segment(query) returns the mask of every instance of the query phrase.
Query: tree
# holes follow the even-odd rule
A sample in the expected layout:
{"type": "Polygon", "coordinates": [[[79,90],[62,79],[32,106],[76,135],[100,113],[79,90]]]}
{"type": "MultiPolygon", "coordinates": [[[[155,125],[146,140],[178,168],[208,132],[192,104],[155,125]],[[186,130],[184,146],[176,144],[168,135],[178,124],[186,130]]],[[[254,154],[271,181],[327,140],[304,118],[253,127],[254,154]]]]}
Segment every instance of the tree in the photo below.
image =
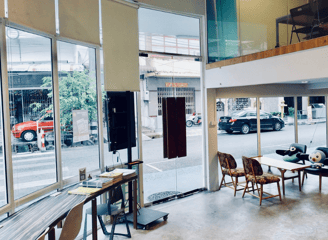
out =
{"type": "MultiPolygon", "coordinates": [[[[89,122],[97,120],[97,99],[96,84],[96,80],[90,77],[87,70],[81,72],[75,71],[72,73],[66,72],[62,72],[59,82],[60,117],[61,126],[64,126],[66,130],[72,130],[72,110],[88,110],[89,122]]],[[[44,77],[41,87],[49,89],[48,97],[51,98],[53,97],[52,81],[52,77],[44,77]]],[[[47,108],[41,110],[41,103],[32,103],[31,106],[34,111],[39,111],[44,114],[49,110],[53,110],[53,100],[52,104],[47,108]]],[[[104,98],[105,94],[103,91],[102,98],[104,98]]]]}

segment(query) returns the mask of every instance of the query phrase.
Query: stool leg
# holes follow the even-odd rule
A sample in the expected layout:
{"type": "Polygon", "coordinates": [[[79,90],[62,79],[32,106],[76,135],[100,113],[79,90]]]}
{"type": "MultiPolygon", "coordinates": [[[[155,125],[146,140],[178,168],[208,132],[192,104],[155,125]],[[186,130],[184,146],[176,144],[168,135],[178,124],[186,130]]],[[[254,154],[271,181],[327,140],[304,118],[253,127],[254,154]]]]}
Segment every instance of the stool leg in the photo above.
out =
{"type": "Polygon", "coordinates": [[[115,228],[117,217],[118,216],[114,216],[114,220],[113,220],[111,232],[110,236],[110,240],[113,240],[115,228]]]}
{"type": "Polygon", "coordinates": [[[263,186],[261,183],[260,194],[260,206],[261,206],[263,194],[263,186]]]}
{"type": "Polygon", "coordinates": [[[87,214],[85,214],[85,222],[84,227],[83,240],[86,240],[87,234],[87,214]]]}
{"type": "Polygon", "coordinates": [[[130,238],[131,238],[130,228],[129,230],[129,228],[127,219],[125,214],[124,213],[124,218],[127,230],[127,237],[130,238]]]}

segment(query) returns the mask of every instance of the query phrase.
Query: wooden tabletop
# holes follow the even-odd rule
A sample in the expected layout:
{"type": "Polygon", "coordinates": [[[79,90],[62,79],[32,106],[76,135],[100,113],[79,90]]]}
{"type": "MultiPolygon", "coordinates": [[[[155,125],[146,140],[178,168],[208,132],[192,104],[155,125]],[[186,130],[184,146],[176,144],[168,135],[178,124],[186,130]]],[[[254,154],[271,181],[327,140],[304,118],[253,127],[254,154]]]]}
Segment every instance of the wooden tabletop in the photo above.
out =
{"type": "Polygon", "coordinates": [[[253,157],[253,159],[255,159],[261,163],[261,164],[269,166],[278,168],[292,171],[303,170],[303,169],[311,167],[311,165],[303,165],[294,163],[286,162],[282,160],[279,160],[267,157],[253,157]]]}
{"type": "Polygon", "coordinates": [[[115,187],[138,178],[138,175],[132,175],[110,186],[102,188],[98,191],[88,196],[82,195],[71,195],[67,192],[76,188],[80,185],[77,184],[61,191],[59,195],[53,196],[48,196],[15,213],[4,220],[0,221],[0,239],[17,240],[35,240],[47,227],[52,226],[57,222],[53,221],[64,218],[67,212],[77,204],[83,201],[88,202],[107,191],[115,187]]]}
{"type": "Polygon", "coordinates": [[[79,195],[70,195],[66,193],[73,188],[69,188],[62,191],[61,194],[54,196],[48,196],[15,213],[9,217],[5,219],[0,222],[0,226],[3,226],[0,229],[0,239],[31,240],[35,240],[45,229],[53,224],[54,220],[58,219],[62,217],[72,208],[77,204],[85,200],[87,196],[79,195]]]}

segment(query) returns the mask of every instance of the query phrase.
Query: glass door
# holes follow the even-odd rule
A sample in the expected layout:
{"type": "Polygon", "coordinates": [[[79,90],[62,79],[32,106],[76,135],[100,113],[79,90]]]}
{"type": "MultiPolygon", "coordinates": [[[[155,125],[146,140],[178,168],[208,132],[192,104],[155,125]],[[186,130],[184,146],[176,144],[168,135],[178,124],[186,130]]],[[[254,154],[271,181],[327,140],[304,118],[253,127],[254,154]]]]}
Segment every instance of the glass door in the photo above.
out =
{"type": "Polygon", "coordinates": [[[139,48],[143,55],[140,59],[140,79],[142,134],[142,141],[144,168],[144,203],[152,202],[175,196],[193,189],[202,187],[202,128],[200,124],[201,116],[201,100],[200,67],[199,57],[195,58],[194,56],[200,56],[199,19],[163,12],[139,8],[139,48]],[[165,97],[185,97],[185,119],[191,119],[187,128],[187,157],[176,159],[168,159],[163,157],[163,111],[162,104],[165,97]]]}
{"type": "Polygon", "coordinates": [[[168,56],[148,55],[148,57],[140,57],[141,82],[141,101],[143,153],[144,169],[144,186],[145,202],[152,202],[171,197],[203,187],[202,160],[202,121],[200,75],[200,62],[192,58],[187,58],[168,56]],[[168,159],[163,157],[163,99],[169,97],[185,97],[186,134],[187,142],[187,157],[168,159]],[[145,70],[153,67],[156,74],[145,70]]]}

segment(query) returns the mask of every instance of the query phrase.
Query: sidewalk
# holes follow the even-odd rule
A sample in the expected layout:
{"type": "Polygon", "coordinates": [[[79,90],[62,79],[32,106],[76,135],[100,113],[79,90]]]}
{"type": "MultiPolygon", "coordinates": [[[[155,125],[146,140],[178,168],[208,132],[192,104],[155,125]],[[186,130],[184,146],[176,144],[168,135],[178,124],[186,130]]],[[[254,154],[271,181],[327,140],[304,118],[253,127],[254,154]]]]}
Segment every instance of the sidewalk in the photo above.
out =
{"type": "MultiPolygon", "coordinates": [[[[323,123],[327,121],[326,120],[325,118],[320,118],[318,119],[313,119],[310,121],[307,119],[299,119],[298,122],[299,125],[304,125],[306,124],[311,125],[319,123],[323,123]]],[[[294,119],[293,117],[292,121],[285,121],[285,124],[288,125],[293,125],[294,123],[294,119]]]]}

